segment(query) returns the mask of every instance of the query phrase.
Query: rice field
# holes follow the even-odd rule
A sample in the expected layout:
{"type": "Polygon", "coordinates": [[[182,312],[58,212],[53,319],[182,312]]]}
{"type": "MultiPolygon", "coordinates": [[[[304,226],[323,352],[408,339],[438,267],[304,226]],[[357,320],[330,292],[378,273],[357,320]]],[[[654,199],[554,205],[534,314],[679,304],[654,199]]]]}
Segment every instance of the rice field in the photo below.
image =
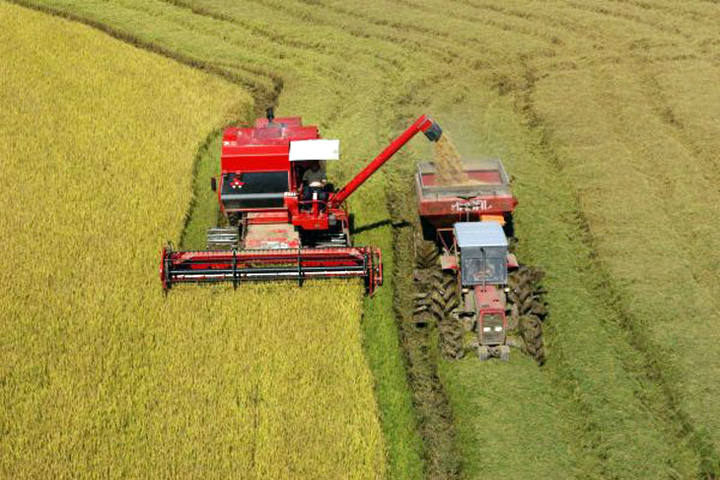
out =
{"type": "MultiPolygon", "coordinates": [[[[545,267],[552,313],[547,330],[548,362],[541,370],[514,351],[510,364],[441,361],[428,349],[407,341],[407,331],[393,322],[405,316],[403,295],[412,273],[410,224],[414,221],[411,178],[414,162],[430,158],[430,147],[418,140],[350,199],[358,227],[357,242],[382,247],[389,280],[373,300],[361,300],[353,286],[334,285],[354,316],[363,311],[363,323],[344,322],[340,342],[353,352],[348,363],[366,366],[356,393],[374,389],[374,403],[365,398],[366,413],[344,429],[363,453],[344,457],[345,447],[330,455],[339,463],[308,466],[299,456],[294,470],[249,470],[263,479],[315,470],[330,478],[344,475],[331,468],[345,461],[346,472],[395,478],[477,478],[491,474],[520,479],[533,475],[561,478],[715,478],[720,475],[720,414],[717,403],[720,357],[718,346],[717,229],[720,105],[720,6],[713,1],[559,0],[451,0],[440,8],[414,0],[349,2],[338,1],[116,0],[111,1],[21,0],[23,4],[92,24],[110,34],[225,79],[251,93],[256,111],[276,102],[278,115],[299,114],[319,125],[325,137],[342,139],[343,160],[329,174],[340,185],[419,113],[432,113],[450,134],[462,155],[485,154],[504,158],[520,202],[516,220],[521,261],[545,267]],[[430,400],[418,392],[435,391],[430,400]]],[[[191,148],[185,173],[173,172],[186,190],[174,190],[177,219],[164,230],[179,235],[192,181],[191,148]]],[[[203,97],[202,111],[216,114],[190,137],[201,142],[220,120],[219,94],[203,97]]],[[[204,305],[231,292],[185,293],[164,303],[165,310],[185,301],[204,305]]],[[[57,299],[38,305],[28,295],[20,313],[73,310],[57,299]]],[[[234,451],[193,457],[210,470],[236,461],[234,451]]],[[[251,291],[265,299],[294,294],[305,303],[304,292],[251,291]]],[[[222,301],[203,313],[212,324],[228,306],[222,301]]],[[[139,336],[158,320],[135,320],[139,336]]],[[[148,286],[132,304],[145,306],[151,293],[148,286]]],[[[73,298],[72,282],[64,282],[62,295],[73,298]]],[[[174,453],[195,444],[187,440],[174,453]]],[[[170,309],[166,322],[177,323],[170,309]]]]}
{"type": "Polygon", "coordinates": [[[385,470],[384,449],[372,387],[372,379],[361,346],[362,287],[357,284],[310,285],[305,288],[252,286],[238,294],[230,289],[177,289],[165,298],[157,276],[159,249],[167,238],[178,240],[192,193],[194,155],[210,130],[247,115],[252,99],[235,85],[130,46],[82,25],[4,3],[0,7],[0,44],[13,47],[2,51],[0,153],[5,194],[0,201],[0,245],[7,258],[2,272],[0,358],[0,476],[10,478],[111,477],[220,477],[242,474],[242,478],[380,478],[385,470]]]}

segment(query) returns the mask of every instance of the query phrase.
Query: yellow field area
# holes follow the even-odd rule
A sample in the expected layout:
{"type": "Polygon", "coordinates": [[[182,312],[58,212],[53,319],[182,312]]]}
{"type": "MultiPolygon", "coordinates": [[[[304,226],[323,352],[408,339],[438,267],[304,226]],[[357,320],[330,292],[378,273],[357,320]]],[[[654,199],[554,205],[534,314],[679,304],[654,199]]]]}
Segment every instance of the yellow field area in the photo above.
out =
{"type": "Polygon", "coordinates": [[[87,27],[0,2],[0,185],[0,248],[4,258],[0,278],[0,478],[231,476],[274,478],[375,478],[384,476],[384,451],[369,372],[360,344],[361,285],[354,283],[310,284],[301,290],[291,285],[245,287],[236,293],[230,288],[177,288],[164,297],[157,273],[160,248],[165,239],[178,239],[190,200],[194,155],[207,134],[230,120],[245,117],[252,100],[236,86],[120,42],[87,27]]]}

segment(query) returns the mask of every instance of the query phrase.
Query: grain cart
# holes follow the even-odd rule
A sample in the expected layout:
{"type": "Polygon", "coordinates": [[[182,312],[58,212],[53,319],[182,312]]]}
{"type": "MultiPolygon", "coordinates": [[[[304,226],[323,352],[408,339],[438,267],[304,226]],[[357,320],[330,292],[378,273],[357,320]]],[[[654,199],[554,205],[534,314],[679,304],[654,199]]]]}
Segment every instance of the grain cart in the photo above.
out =
{"type": "Polygon", "coordinates": [[[211,188],[217,191],[219,207],[226,224],[208,230],[206,251],[177,251],[169,244],[161,253],[160,277],[165,291],[178,283],[199,283],[232,282],[235,287],[246,281],[294,280],[301,284],[305,279],[358,277],[364,279],[367,293],[372,294],[382,283],[383,275],[380,249],[372,247],[353,246],[350,235],[350,216],[345,203],[348,197],[415,135],[422,131],[430,141],[437,141],[442,133],[441,128],[426,115],[420,117],[342,188],[336,190],[330,183],[306,201],[301,194],[303,173],[313,162],[339,160],[339,140],[321,140],[317,126],[304,126],[300,117],[275,118],[270,108],[266,118],[258,118],[253,127],[226,129],[223,136],[220,179],[212,179],[211,188]]]}
{"type": "Polygon", "coordinates": [[[517,201],[511,191],[508,177],[500,159],[463,161],[464,179],[458,184],[441,184],[435,166],[430,163],[420,163],[416,177],[416,186],[421,229],[416,244],[416,282],[419,290],[415,299],[415,317],[417,323],[437,322],[441,353],[450,358],[461,358],[468,347],[475,349],[481,361],[495,356],[508,361],[510,346],[521,346],[542,365],[544,358],[542,323],[547,312],[540,283],[543,275],[540,270],[520,265],[511,250],[515,240],[512,217],[517,201]]]}

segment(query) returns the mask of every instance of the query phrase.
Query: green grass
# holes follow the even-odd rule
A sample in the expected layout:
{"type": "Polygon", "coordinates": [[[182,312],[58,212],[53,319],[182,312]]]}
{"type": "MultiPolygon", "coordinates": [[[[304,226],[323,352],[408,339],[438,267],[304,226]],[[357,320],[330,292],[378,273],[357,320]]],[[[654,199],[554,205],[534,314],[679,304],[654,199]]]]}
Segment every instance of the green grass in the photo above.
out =
{"type": "Polygon", "coordinates": [[[212,191],[210,187],[211,178],[219,176],[220,170],[219,160],[221,151],[222,133],[218,131],[210,134],[203,145],[199,148],[195,158],[193,188],[193,197],[187,215],[186,223],[180,241],[181,247],[187,249],[206,249],[207,229],[218,224],[220,214],[218,206],[217,193],[212,191]]]}
{"type": "MultiPolygon", "coordinates": [[[[172,2],[33,0],[33,4],[46,6],[106,25],[115,33],[230,77],[256,92],[256,99],[268,99],[282,87],[278,100],[279,114],[301,114],[321,127],[325,136],[342,138],[343,162],[329,173],[345,181],[413,116],[431,109],[467,153],[496,154],[507,161],[521,203],[516,217],[522,261],[545,266],[551,302],[549,362],[541,371],[522,359],[514,359],[508,367],[467,362],[441,365],[441,373],[455,415],[457,444],[467,478],[494,471],[515,479],[529,473],[526,452],[552,451],[531,472],[558,471],[558,476],[636,478],[684,478],[718,475],[717,350],[714,345],[718,304],[717,273],[717,149],[718,6],[710,2],[625,2],[451,1],[442,9],[413,0],[401,3],[376,0],[353,4],[329,0],[311,3],[275,0],[234,4],[225,0],[172,2]],[[495,435],[491,444],[481,441],[487,417],[475,411],[503,397],[517,402],[501,412],[493,431],[502,432],[502,423],[512,423],[511,435],[495,435]],[[509,452],[507,461],[495,455],[498,450],[509,452]],[[533,423],[532,410],[544,421],[533,423]]],[[[363,326],[367,360],[373,370],[391,477],[416,478],[433,469],[420,461],[434,455],[420,450],[391,306],[392,280],[366,306],[363,326]]],[[[389,220],[385,189],[399,189],[398,179],[407,178],[412,168],[396,163],[393,176],[375,176],[351,201],[359,226],[389,220]]],[[[393,256],[392,241],[403,234],[386,225],[359,234],[357,241],[382,246],[388,272],[403,260],[393,256]]],[[[427,154],[418,145],[400,160],[410,163],[427,154]]]]}
{"type": "MultiPolygon", "coordinates": [[[[583,240],[585,235],[572,188],[562,172],[554,167],[553,160],[539,135],[521,124],[506,101],[494,99],[490,93],[485,99],[456,109],[456,117],[465,119],[463,126],[449,119],[461,149],[470,154],[478,149],[505,158],[508,169],[516,178],[514,187],[520,201],[516,217],[516,230],[521,239],[519,254],[524,262],[542,266],[547,272],[546,283],[551,310],[547,340],[549,361],[542,369],[526,372],[527,388],[534,392],[528,398],[545,397],[555,389],[556,412],[540,411],[548,428],[560,421],[566,426],[575,422],[575,430],[551,436],[554,447],[562,437],[576,454],[582,452],[573,465],[576,475],[584,478],[638,475],[658,478],[681,472],[683,476],[695,476],[699,463],[696,452],[676,440],[676,427],[647,405],[664,405],[662,387],[650,382],[643,384],[641,379],[644,359],[626,333],[616,311],[607,302],[612,300],[602,284],[603,274],[594,263],[592,251],[583,240]]],[[[475,367],[463,363],[459,368],[466,373],[473,372],[472,380],[464,379],[447,364],[444,369],[449,389],[472,382],[480,391],[483,385],[493,384],[495,370],[475,367]]],[[[473,421],[475,400],[468,396],[456,399],[459,424],[473,421]]],[[[520,450],[513,458],[522,459],[520,450]]]]}

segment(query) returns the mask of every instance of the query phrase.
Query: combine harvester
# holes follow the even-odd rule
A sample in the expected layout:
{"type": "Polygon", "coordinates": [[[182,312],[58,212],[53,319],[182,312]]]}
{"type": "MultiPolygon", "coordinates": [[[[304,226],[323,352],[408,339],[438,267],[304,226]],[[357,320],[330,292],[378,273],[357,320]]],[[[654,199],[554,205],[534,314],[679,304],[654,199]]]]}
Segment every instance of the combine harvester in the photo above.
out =
{"type": "Polygon", "coordinates": [[[378,248],[352,246],[350,216],[344,201],[418,132],[423,132],[430,141],[437,141],[442,133],[441,128],[426,115],[420,117],[342,188],[336,191],[330,183],[326,185],[323,192],[316,192],[310,200],[301,200],[303,173],[316,161],[338,160],[339,156],[339,141],[320,139],[317,126],[303,126],[300,117],[275,118],[270,108],[267,117],[257,119],[253,128],[229,128],[224,131],[221,159],[221,175],[219,185],[213,177],[211,187],[217,191],[220,209],[229,226],[212,228],[208,232],[206,251],[175,251],[170,244],[162,252],[160,272],[163,288],[167,290],[177,283],[198,283],[231,282],[236,286],[247,281],[295,280],[300,284],[306,279],[363,277],[367,293],[371,295],[383,280],[381,253],[378,248]]]}
{"type": "Polygon", "coordinates": [[[543,287],[539,286],[544,273],[537,269],[519,265],[509,246],[515,242],[512,213],[518,203],[510,189],[509,177],[499,159],[462,162],[463,179],[457,184],[441,184],[435,164],[423,163],[418,166],[416,185],[421,228],[416,245],[416,283],[418,291],[415,298],[414,319],[420,325],[434,320],[438,326],[440,350],[447,358],[461,358],[468,347],[474,348],[482,361],[495,356],[508,361],[510,346],[521,346],[516,337],[522,337],[525,351],[541,364],[545,361],[542,337],[542,323],[547,313],[543,287]]]}

